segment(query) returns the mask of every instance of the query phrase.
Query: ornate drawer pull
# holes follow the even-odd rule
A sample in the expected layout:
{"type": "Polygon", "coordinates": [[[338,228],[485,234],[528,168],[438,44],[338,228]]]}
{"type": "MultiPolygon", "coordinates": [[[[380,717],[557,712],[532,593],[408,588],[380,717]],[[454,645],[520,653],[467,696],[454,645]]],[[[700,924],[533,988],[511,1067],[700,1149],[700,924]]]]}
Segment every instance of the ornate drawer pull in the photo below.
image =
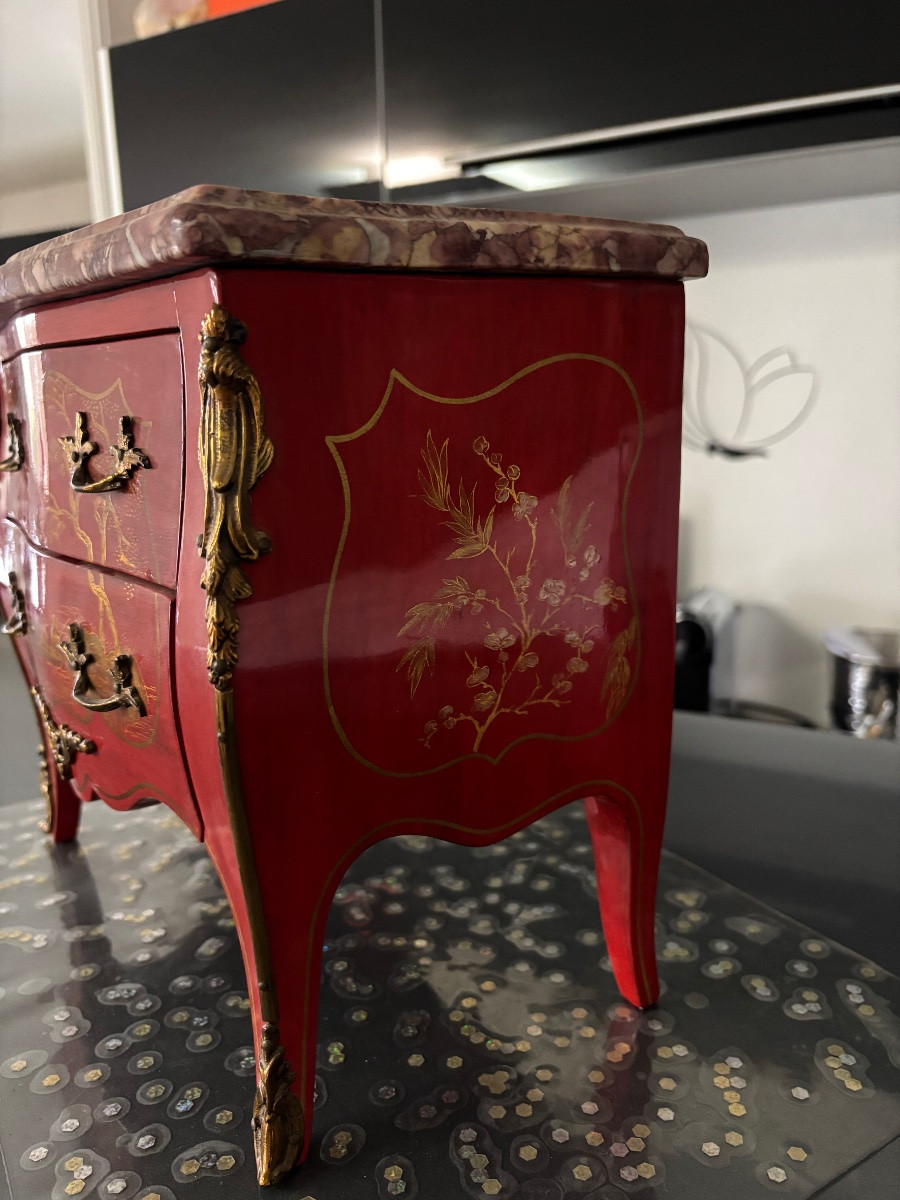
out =
{"type": "Polygon", "coordinates": [[[19,588],[17,574],[11,570],[8,575],[8,580],[11,597],[11,615],[2,628],[3,632],[11,636],[23,635],[27,633],[27,617],[24,592],[19,588]]]}
{"type": "Polygon", "coordinates": [[[96,745],[92,740],[83,737],[66,725],[57,725],[50,713],[46,703],[37,688],[32,688],[31,693],[47,735],[53,759],[61,778],[65,780],[71,777],[73,761],[77,753],[96,753],[96,745]]]}
{"type": "Polygon", "coordinates": [[[71,697],[81,706],[92,711],[105,712],[122,707],[133,707],[141,717],[147,715],[143,700],[138,691],[131,683],[132,661],[129,655],[117,655],[108,670],[114,689],[112,695],[104,698],[89,699],[86,694],[95,690],[88,674],[88,668],[96,659],[85,650],[83,631],[78,624],[69,624],[69,640],[59,644],[76,676],[71,697]]]}
{"type": "Polygon", "coordinates": [[[21,422],[11,413],[7,413],[6,419],[9,438],[9,452],[7,457],[0,462],[0,471],[9,472],[15,472],[20,470],[24,463],[24,449],[21,437],[21,422]]]}
{"type": "Polygon", "coordinates": [[[91,481],[89,474],[89,460],[98,450],[98,445],[87,439],[87,414],[79,411],[76,415],[75,436],[65,436],[58,439],[66,450],[73,468],[70,484],[74,491],[92,494],[122,489],[138,468],[151,469],[150,460],[142,450],[134,448],[131,416],[121,416],[119,423],[119,435],[116,443],[109,449],[115,461],[115,471],[101,479],[91,481]]]}

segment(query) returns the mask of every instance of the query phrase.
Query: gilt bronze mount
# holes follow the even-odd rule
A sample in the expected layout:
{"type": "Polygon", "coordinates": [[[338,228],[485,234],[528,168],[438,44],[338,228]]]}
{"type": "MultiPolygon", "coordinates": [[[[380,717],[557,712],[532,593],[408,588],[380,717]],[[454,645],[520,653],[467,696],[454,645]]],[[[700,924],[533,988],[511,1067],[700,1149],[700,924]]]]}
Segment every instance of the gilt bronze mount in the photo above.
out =
{"type": "Polygon", "coordinates": [[[89,440],[87,426],[87,413],[77,412],[74,435],[67,435],[58,439],[65,450],[72,466],[70,485],[74,492],[93,494],[119,490],[123,488],[138,468],[150,469],[152,465],[147,455],[141,450],[134,447],[133,424],[132,418],[128,415],[120,417],[118,438],[110,448],[114,463],[113,471],[100,479],[91,480],[89,472],[89,460],[99,449],[96,443],[89,440]]]}
{"type": "Polygon", "coordinates": [[[4,633],[11,636],[21,636],[27,633],[28,625],[24,594],[19,584],[16,572],[10,571],[8,575],[8,580],[11,597],[11,615],[2,628],[4,633]]]}
{"type": "Polygon", "coordinates": [[[0,472],[15,472],[20,471],[24,463],[24,448],[21,436],[21,421],[11,413],[7,413],[6,418],[9,440],[9,451],[7,457],[0,462],[0,472]]]}
{"type": "Polygon", "coordinates": [[[264,1186],[276,1183],[292,1168],[302,1147],[304,1130],[302,1106],[290,1087],[295,1077],[279,1039],[277,1002],[259,882],[250,839],[234,723],[232,679],[238,660],[239,620],[235,605],[252,594],[252,587],[241,565],[271,550],[269,538],[253,526],[250,493],[272,462],[275,448],[265,432],[262,395],[256,378],[238,352],[248,333],[245,326],[216,304],[202,321],[199,374],[201,409],[198,455],[205,488],[204,527],[197,544],[205,564],[200,583],[206,592],[207,668],[210,683],[215,687],[219,751],[225,795],[251,932],[261,1015],[263,1024],[252,1123],[259,1183],[264,1186]]]}
{"type": "Polygon", "coordinates": [[[132,682],[132,661],[130,656],[123,654],[115,655],[108,670],[114,690],[108,697],[92,697],[88,694],[96,690],[87,670],[96,660],[93,655],[86,651],[83,632],[79,624],[71,623],[69,627],[69,640],[58,643],[75,675],[72,697],[81,707],[97,712],[106,712],[121,708],[130,707],[135,709],[141,717],[146,716],[146,707],[140,694],[132,682]]]}
{"type": "Polygon", "coordinates": [[[37,688],[32,688],[31,693],[49,742],[51,754],[60,777],[64,780],[71,778],[73,760],[78,753],[96,753],[96,744],[90,739],[82,736],[65,724],[60,725],[55,722],[43,697],[37,688]]]}

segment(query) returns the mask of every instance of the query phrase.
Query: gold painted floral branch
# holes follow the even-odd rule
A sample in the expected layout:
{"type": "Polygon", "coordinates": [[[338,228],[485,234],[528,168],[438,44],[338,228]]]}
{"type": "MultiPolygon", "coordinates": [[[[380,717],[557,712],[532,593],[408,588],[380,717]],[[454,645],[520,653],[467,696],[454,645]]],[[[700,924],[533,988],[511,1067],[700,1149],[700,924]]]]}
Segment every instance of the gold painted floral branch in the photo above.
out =
{"type": "MultiPolygon", "coordinates": [[[[490,654],[488,662],[480,662],[478,654],[465,652],[468,671],[465,686],[476,691],[467,713],[448,703],[425,726],[421,740],[427,750],[438,731],[465,723],[474,727],[472,751],[478,750],[488,729],[501,716],[527,716],[536,706],[562,707],[578,676],[590,669],[588,658],[603,627],[599,609],[615,610],[629,601],[625,589],[606,577],[591,592],[588,580],[602,558],[593,545],[581,549],[590,527],[591,502],[575,516],[571,500],[572,475],[562,483],[550,518],[560,541],[561,563],[557,576],[544,578],[534,594],[533,574],[538,548],[542,546],[538,497],[524,490],[520,466],[502,467],[502,457],[482,435],[474,440],[472,450],[495,476],[494,504],[484,516],[476,512],[475,485],[468,491],[460,479],[455,495],[449,483],[449,438],[438,448],[429,429],[421,455],[424,468],[418,471],[422,502],[442,514],[456,544],[447,559],[490,557],[495,565],[495,585],[476,587],[461,575],[444,579],[431,598],[410,606],[398,635],[416,637],[399,660],[397,671],[405,668],[413,697],[427,672],[433,675],[436,663],[436,635],[452,617],[493,609],[506,622],[495,627],[487,620],[483,646],[490,654]],[[553,673],[548,685],[540,680],[541,655],[533,648],[540,638],[562,638],[569,654],[563,670],[553,673]],[[494,538],[496,510],[509,502],[513,521],[502,524],[505,537],[494,538]],[[526,695],[516,683],[531,684],[526,695]],[[573,602],[580,606],[563,615],[573,602]]],[[[601,695],[607,699],[607,716],[622,702],[631,676],[628,658],[636,628],[634,622],[613,641],[607,653],[601,695]]]]}

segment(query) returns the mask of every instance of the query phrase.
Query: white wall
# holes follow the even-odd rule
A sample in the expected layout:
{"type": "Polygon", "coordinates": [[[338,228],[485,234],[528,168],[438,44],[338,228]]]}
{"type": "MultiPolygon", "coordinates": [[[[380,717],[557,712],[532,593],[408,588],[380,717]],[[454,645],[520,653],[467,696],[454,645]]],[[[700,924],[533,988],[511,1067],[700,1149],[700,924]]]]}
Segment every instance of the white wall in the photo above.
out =
{"type": "MultiPolygon", "coordinates": [[[[746,363],[778,347],[787,347],[817,375],[818,395],[805,423],[762,458],[730,460],[686,449],[683,455],[681,596],[703,585],[715,586],[746,607],[737,627],[736,695],[783,706],[825,722],[830,679],[820,634],[831,623],[900,628],[900,201],[895,194],[678,218],[681,228],[706,240],[710,250],[710,277],[686,286],[688,321],[725,338],[746,363]]],[[[709,410],[726,435],[741,386],[739,372],[721,349],[706,389],[709,410]]],[[[759,399],[757,420],[775,428],[780,407],[786,420],[796,406],[803,380],[783,381],[759,399]]]]}
{"type": "Polygon", "coordinates": [[[0,236],[38,232],[79,226],[89,223],[91,218],[90,196],[87,178],[72,181],[10,192],[0,192],[0,236]]]}
{"type": "Polygon", "coordinates": [[[0,0],[0,237],[77,225],[89,218],[82,101],[82,47],[78,0],[0,0]]]}

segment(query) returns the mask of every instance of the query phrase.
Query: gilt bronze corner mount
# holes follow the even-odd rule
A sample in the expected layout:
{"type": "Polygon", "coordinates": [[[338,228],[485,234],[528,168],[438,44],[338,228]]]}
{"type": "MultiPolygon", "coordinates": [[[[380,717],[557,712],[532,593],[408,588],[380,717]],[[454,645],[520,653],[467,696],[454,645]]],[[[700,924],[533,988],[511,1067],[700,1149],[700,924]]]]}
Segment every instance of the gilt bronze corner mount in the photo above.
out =
{"type": "Polygon", "coordinates": [[[59,725],[53,718],[43,697],[37,688],[32,688],[31,693],[48,740],[52,757],[60,777],[65,780],[71,778],[73,761],[78,753],[88,754],[96,752],[96,744],[90,739],[82,736],[65,724],[59,725]]]}

